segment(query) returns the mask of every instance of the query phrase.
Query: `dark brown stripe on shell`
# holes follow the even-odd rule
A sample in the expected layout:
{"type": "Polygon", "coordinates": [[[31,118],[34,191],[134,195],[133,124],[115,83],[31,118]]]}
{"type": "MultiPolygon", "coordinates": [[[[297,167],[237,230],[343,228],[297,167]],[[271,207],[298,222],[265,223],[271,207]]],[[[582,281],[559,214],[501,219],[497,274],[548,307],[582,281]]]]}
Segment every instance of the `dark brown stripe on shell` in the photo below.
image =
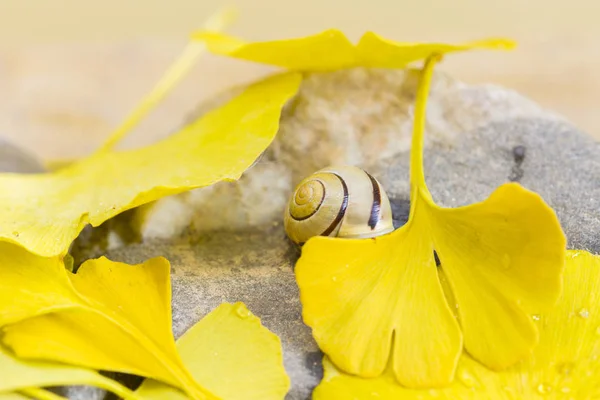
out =
{"type": "Polygon", "coordinates": [[[368,225],[373,231],[380,220],[381,216],[380,217],[381,211],[381,194],[379,185],[375,178],[365,171],[365,173],[369,178],[372,184],[373,197],[373,201],[371,209],[370,217],[368,221],[368,225]]]}
{"type": "Polygon", "coordinates": [[[348,206],[348,188],[345,182],[342,177],[337,174],[333,173],[331,173],[339,179],[342,185],[343,191],[343,200],[339,212],[334,220],[326,230],[321,233],[321,236],[329,236],[338,225],[339,225],[345,214],[348,206]]]}
{"type": "Polygon", "coordinates": [[[322,186],[323,190],[323,194],[321,199],[318,205],[314,211],[310,214],[304,217],[298,218],[293,215],[292,214],[290,209],[288,209],[290,215],[294,220],[298,221],[302,221],[307,219],[313,216],[320,208],[324,201],[326,194],[326,190],[325,186],[321,181],[317,180],[316,181],[322,186]]]}

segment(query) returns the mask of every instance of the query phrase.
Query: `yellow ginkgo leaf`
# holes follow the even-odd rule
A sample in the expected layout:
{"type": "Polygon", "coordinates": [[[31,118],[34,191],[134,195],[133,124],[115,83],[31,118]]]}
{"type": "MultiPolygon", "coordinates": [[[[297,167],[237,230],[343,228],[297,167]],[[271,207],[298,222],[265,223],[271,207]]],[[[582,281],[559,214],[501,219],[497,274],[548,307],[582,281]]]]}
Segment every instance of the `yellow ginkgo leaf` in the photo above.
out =
{"type": "Polygon", "coordinates": [[[19,358],[50,360],[101,370],[119,371],[153,378],[180,388],[193,398],[213,398],[210,392],[195,382],[183,364],[176,349],[171,328],[170,264],[163,258],[151,259],[140,265],[130,265],[113,262],[105,258],[84,262],[76,275],[48,263],[48,259],[29,255],[23,248],[1,242],[0,277],[0,310],[9,310],[0,314],[0,325],[4,325],[2,340],[19,358]]]}
{"type": "Polygon", "coordinates": [[[304,245],[296,270],[305,322],[313,329],[313,335],[321,348],[341,370],[365,377],[375,377],[383,372],[390,359],[392,371],[399,382],[408,387],[442,386],[451,382],[463,347],[475,358],[491,368],[505,368],[530,354],[537,341],[538,332],[527,312],[552,305],[559,295],[565,248],[565,238],[555,214],[538,195],[512,183],[501,186],[484,202],[454,209],[444,209],[434,203],[425,183],[422,160],[426,102],[435,59],[429,59],[423,71],[417,95],[411,162],[411,207],[409,219],[405,226],[389,234],[370,239],[349,239],[314,237],[304,245]],[[445,294],[439,279],[440,269],[445,275],[450,293],[445,294]],[[435,267],[434,250],[440,258],[441,268],[435,267]],[[445,297],[455,298],[456,304],[449,304],[445,297]],[[455,307],[458,319],[452,314],[455,307]]]}
{"type": "MultiPolygon", "coordinates": [[[[280,400],[284,398],[290,383],[283,366],[282,350],[279,338],[261,325],[259,318],[255,316],[241,303],[234,304],[222,304],[186,332],[176,343],[184,364],[198,382],[202,382],[204,386],[220,398],[228,400],[280,400]]],[[[164,384],[153,380],[146,380],[135,393],[147,400],[170,399],[185,399],[184,395],[175,389],[164,384]]]]}
{"type": "Polygon", "coordinates": [[[540,329],[540,341],[530,358],[504,371],[496,372],[487,369],[467,355],[462,356],[458,366],[457,379],[446,389],[412,390],[396,385],[391,366],[380,378],[368,379],[347,375],[338,370],[328,359],[324,360],[325,377],[314,393],[313,400],[388,399],[451,399],[496,400],[564,398],[569,399],[594,399],[600,397],[600,313],[596,311],[600,300],[600,258],[583,251],[569,251],[567,255],[563,291],[556,307],[544,314],[533,315],[533,320],[540,329]]]}
{"type": "Polygon", "coordinates": [[[221,33],[206,31],[201,31],[192,35],[193,39],[204,42],[208,48],[213,53],[250,61],[272,65],[298,71],[326,71],[356,67],[403,68],[415,61],[422,60],[434,54],[441,54],[478,48],[485,49],[510,49],[514,47],[514,42],[503,39],[492,39],[455,45],[434,43],[429,44],[396,42],[383,38],[372,32],[365,33],[356,46],[339,30],[331,29],[311,36],[302,38],[249,43],[221,33]]]}
{"type": "Polygon", "coordinates": [[[46,258],[37,256],[16,245],[5,242],[0,242],[0,327],[39,315],[71,308],[81,300],[69,281],[63,262],[56,257],[46,258]]]}
{"type": "Polygon", "coordinates": [[[18,360],[0,346],[0,394],[8,395],[17,392],[31,394],[33,390],[43,387],[70,385],[88,385],[102,388],[117,394],[122,398],[131,399],[139,397],[117,382],[107,378],[92,370],[68,365],[47,362],[18,360]]]}
{"type": "Polygon", "coordinates": [[[35,254],[46,256],[63,255],[84,226],[89,223],[95,226],[124,211],[166,196],[225,180],[236,180],[251,165],[272,141],[277,131],[281,109],[288,99],[296,93],[301,79],[299,74],[289,73],[268,78],[249,87],[241,94],[223,106],[207,114],[181,131],[158,143],[136,150],[117,152],[102,152],[52,173],[27,175],[11,174],[0,174],[0,208],[3,212],[0,218],[0,240],[17,243],[35,254]]]}
{"type": "Polygon", "coordinates": [[[30,400],[31,398],[32,397],[26,395],[14,392],[11,392],[7,393],[0,393],[0,400],[30,400]]]}

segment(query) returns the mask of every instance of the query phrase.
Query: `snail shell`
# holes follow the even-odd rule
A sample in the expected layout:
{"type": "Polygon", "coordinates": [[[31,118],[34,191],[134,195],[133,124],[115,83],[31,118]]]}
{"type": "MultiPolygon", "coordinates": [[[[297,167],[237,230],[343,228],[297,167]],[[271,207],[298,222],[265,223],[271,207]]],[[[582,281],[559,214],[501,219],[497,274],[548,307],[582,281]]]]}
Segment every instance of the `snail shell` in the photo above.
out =
{"type": "Polygon", "coordinates": [[[299,183],[290,199],[284,217],[284,227],[289,238],[296,243],[303,244],[310,238],[314,236],[334,236],[346,238],[367,238],[381,235],[394,231],[391,208],[389,200],[379,182],[373,177],[362,169],[351,166],[335,166],[319,170],[299,183]]]}

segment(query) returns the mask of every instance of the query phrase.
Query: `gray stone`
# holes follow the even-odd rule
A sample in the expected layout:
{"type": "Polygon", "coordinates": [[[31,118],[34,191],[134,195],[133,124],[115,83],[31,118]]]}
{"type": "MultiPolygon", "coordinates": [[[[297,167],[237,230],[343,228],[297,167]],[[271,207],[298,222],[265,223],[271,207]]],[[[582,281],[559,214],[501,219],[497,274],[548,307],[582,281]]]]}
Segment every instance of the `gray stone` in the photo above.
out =
{"type": "Polygon", "coordinates": [[[87,386],[66,386],[64,387],[51,388],[50,391],[57,394],[70,400],[102,400],[106,398],[107,392],[101,389],[95,387],[87,386]]]}
{"type": "Polygon", "coordinates": [[[0,135],[0,172],[17,173],[36,173],[44,171],[44,167],[34,156],[5,140],[0,135]]]}

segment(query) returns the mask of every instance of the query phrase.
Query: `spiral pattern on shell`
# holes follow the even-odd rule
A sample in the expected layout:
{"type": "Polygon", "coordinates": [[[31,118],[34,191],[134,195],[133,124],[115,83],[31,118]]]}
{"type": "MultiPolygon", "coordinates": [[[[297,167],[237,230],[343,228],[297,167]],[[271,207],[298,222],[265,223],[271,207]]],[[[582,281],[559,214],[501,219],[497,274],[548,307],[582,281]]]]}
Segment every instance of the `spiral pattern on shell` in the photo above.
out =
{"type": "Polygon", "coordinates": [[[365,171],[359,168],[351,166],[337,166],[321,169],[300,182],[291,197],[284,215],[284,227],[289,238],[299,244],[303,244],[310,238],[314,236],[334,236],[348,238],[365,238],[377,236],[393,231],[392,214],[389,200],[383,189],[377,180],[365,171]]]}

